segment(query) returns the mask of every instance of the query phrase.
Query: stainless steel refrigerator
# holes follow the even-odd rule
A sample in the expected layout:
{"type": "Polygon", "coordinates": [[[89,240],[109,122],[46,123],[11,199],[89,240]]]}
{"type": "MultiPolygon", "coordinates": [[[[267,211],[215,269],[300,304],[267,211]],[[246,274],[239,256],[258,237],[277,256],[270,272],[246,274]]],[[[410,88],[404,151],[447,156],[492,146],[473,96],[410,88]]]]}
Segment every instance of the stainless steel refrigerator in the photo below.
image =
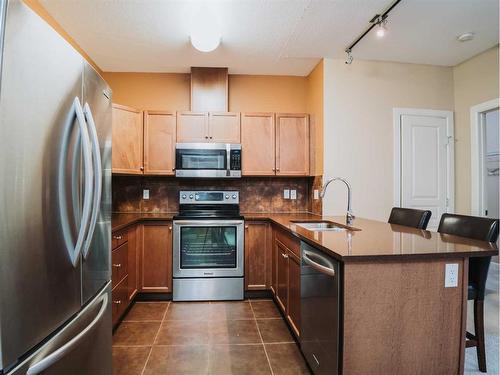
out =
{"type": "Polygon", "coordinates": [[[111,91],[105,82],[85,60],[67,42],[20,0],[0,0],[2,41],[0,88],[0,374],[111,374],[111,294],[110,290],[111,196],[111,91]]]}

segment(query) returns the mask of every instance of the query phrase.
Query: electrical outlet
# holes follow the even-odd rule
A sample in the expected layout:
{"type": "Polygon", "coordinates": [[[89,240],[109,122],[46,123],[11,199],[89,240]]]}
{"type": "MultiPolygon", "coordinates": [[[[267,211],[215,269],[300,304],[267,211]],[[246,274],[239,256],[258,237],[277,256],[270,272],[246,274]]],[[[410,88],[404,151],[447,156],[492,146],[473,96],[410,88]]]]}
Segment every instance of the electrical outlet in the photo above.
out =
{"type": "Polygon", "coordinates": [[[283,195],[284,199],[290,199],[290,190],[288,189],[284,189],[283,193],[284,193],[283,195]]]}
{"type": "Polygon", "coordinates": [[[319,191],[320,190],[316,189],[313,191],[314,197],[313,195],[314,199],[314,200],[318,200],[319,198],[319,191]]]}
{"type": "Polygon", "coordinates": [[[149,189],[143,189],[143,199],[145,200],[149,200],[150,198],[150,193],[149,189]]]}
{"type": "Polygon", "coordinates": [[[446,264],[445,267],[445,288],[456,287],[458,286],[458,276],[459,264],[454,263],[452,264],[446,264]]]}
{"type": "Polygon", "coordinates": [[[297,194],[296,190],[290,190],[290,197],[292,200],[296,200],[297,198],[297,194]]]}

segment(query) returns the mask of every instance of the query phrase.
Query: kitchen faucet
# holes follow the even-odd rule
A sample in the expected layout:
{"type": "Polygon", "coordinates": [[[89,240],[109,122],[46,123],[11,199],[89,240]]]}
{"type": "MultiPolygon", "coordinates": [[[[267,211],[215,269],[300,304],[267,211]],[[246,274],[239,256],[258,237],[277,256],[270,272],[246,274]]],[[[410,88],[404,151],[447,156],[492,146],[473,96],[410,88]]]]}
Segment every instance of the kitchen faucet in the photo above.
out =
{"type": "Polygon", "coordinates": [[[346,185],[347,189],[347,203],[346,224],[350,226],[355,218],[353,214],[351,207],[351,187],[348,181],[343,178],[339,177],[335,177],[330,179],[329,179],[323,187],[321,191],[320,196],[322,198],[324,198],[326,191],[327,188],[330,183],[337,180],[341,181],[346,185]]]}

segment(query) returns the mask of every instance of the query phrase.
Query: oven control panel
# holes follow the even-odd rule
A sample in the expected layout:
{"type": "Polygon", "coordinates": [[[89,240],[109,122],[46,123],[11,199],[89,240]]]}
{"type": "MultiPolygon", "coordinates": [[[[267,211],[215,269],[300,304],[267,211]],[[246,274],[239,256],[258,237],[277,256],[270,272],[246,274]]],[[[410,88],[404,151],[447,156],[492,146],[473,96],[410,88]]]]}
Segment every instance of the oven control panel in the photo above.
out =
{"type": "Polygon", "coordinates": [[[180,191],[179,196],[179,203],[182,204],[239,204],[239,191],[180,191]]]}

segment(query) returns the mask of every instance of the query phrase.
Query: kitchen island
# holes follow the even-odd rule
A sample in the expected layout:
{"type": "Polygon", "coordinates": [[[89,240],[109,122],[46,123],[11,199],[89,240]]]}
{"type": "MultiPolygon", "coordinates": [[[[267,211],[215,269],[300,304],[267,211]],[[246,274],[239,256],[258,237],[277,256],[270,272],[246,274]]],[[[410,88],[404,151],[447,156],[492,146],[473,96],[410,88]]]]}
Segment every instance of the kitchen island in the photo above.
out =
{"type": "MultiPolygon", "coordinates": [[[[261,223],[259,234],[271,232],[264,240],[259,239],[258,246],[270,243],[266,262],[255,262],[267,268],[261,275],[271,281],[269,287],[296,336],[300,339],[300,249],[301,240],[340,262],[338,275],[340,287],[339,300],[339,373],[348,374],[462,374],[464,361],[468,273],[468,257],[498,255],[498,248],[495,244],[359,218],[347,230],[333,231],[311,231],[299,226],[299,222],[329,221],[343,225],[345,217],[323,217],[307,213],[302,214],[244,213],[246,224],[261,223]],[[450,287],[445,287],[445,269],[447,264],[458,265],[457,282],[450,287]],[[289,267],[283,274],[283,249],[289,249],[287,255],[289,267]]],[[[113,230],[120,230],[138,223],[171,221],[173,214],[118,214],[113,217],[113,230]]],[[[251,232],[246,231],[245,252],[252,246],[251,232]]],[[[245,277],[251,272],[259,272],[257,267],[247,267],[245,277]]],[[[253,253],[253,249],[245,259],[248,264],[253,253]]],[[[267,288],[265,279],[262,284],[267,288]]]]}

